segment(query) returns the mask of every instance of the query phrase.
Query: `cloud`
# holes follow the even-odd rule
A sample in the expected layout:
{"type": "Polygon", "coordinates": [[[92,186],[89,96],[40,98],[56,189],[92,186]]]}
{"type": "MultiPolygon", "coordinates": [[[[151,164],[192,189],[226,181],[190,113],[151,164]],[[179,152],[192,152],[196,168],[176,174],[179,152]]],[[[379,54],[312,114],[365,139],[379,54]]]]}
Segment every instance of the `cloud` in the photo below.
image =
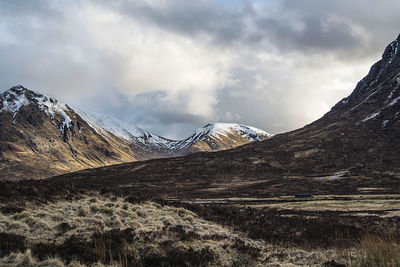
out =
{"type": "Polygon", "coordinates": [[[173,137],[184,137],[196,128],[210,121],[242,122],[275,133],[300,127],[323,115],[332,105],[350,93],[357,83],[368,71],[371,64],[378,59],[385,46],[398,35],[400,3],[394,0],[387,1],[357,0],[320,1],[316,0],[294,1],[285,0],[273,1],[168,0],[64,1],[41,0],[37,2],[19,0],[0,2],[0,58],[0,87],[6,89],[17,83],[38,90],[80,107],[108,113],[162,135],[173,137]]]}

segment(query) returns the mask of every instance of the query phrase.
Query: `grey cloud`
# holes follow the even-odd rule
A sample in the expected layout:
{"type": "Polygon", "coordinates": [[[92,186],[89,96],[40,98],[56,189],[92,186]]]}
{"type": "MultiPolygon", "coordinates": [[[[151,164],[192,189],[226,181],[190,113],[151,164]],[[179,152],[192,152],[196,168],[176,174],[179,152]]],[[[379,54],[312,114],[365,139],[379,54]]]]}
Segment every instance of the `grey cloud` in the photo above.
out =
{"type": "Polygon", "coordinates": [[[1,1],[0,5],[1,9],[0,13],[1,13],[3,18],[9,16],[7,17],[12,17],[31,16],[35,17],[39,15],[47,18],[56,16],[61,14],[54,9],[53,9],[51,4],[46,0],[31,1],[29,0],[14,0],[12,1],[1,1]]]}
{"type": "Polygon", "coordinates": [[[298,39],[295,34],[294,43],[300,42],[312,47],[316,45],[328,51],[333,50],[343,59],[356,57],[360,58],[375,55],[379,51],[399,33],[400,17],[396,15],[400,8],[400,2],[396,1],[386,1],[360,0],[348,1],[344,0],[330,1],[321,1],[307,0],[303,1],[283,0],[281,3],[281,11],[290,13],[299,20],[309,24],[304,30],[303,41],[298,39]]]}
{"type": "Polygon", "coordinates": [[[352,34],[349,25],[342,22],[332,21],[324,21],[323,18],[311,17],[301,19],[305,29],[297,30],[292,26],[276,20],[266,19],[260,19],[256,22],[261,31],[267,36],[270,36],[279,49],[301,51],[304,53],[311,52],[318,52],[341,51],[347,48],[359,48],[362,41],[352,34]]]}
{"type": "Polygon", "coordinates": [[[140,5],[136,3],[120,1],[111,5],[129,18],[140,19],[157,26],[179,34],[183,34],[193,37],[195,36],[209,38],[216,43],[233,44],[231,43],[240,40],[244,33],[244,24],[243,17],[245,15],[242,10],[216,1],[207,0],[203,1],[194,1],[176,0],[171,2],[166,6],[160,6],[140,5]]]}
{"type": "Polygon", "coordinates": [[[313,0],[301,1],[284,0],[273,2],[265,2],[239,1],[241,4],[228,4],[215,1],[193,1],[175,0],[164,6],[155,6],[135,4],[131,2],[120,1],[112,6],[128,17],[143,20],[166,30],[189,36],[211,41],[215,44],[230,47],[237,45],[257,49],[266,49],[272,46],[285,52],[292,51],[303,53],[330,53],[343,60],[364,57],[371,54],[388,41],[373,36],[387,36],[386,32],[391,32],[393,36],[397,35],[394,21],[400,22],[400,18],[394,14],[393,10],[400,10],[399,4],[392,1],[393,5],[382,1],[342,1],[317,1],[313,0]],[[390,14],[390,19],[382,18],[382,14],[390,14]],[[371,10],[380,10],[380,12],[371,12],[371,10]],[[383,21],[383,23],[376,23],[376,21],[383,21]]]}

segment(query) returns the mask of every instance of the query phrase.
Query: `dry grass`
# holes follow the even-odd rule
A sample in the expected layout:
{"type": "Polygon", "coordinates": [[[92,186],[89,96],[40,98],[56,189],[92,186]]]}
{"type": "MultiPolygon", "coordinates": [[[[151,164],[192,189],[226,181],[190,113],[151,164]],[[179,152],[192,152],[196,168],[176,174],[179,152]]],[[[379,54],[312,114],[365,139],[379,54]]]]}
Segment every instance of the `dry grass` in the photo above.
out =
{"type": "MultiPolygon", "coordinates": [[[[28,250],[23,253],[12,253],[6,257],[0,258],[0,266],[5,267],[63,267],[83,267],[87,266],[76,261],[73,261],[67,264],[62,260],[58,258],[52,258],[46,259],[41,261],[34,258],[32,255],[30,250],[28,250]]],[[[93,267],[119,267],[118,264],[105,265],[99,262],[91,265],[93,267]]]]}
{"type": "Polygon", "coordinates": [[[24,211],[13,214],[4,214],[0,213],[0,231],[25,236],[29,242],[39,242],[51,240],[61,243],[66,239],[73,235],[83,237],[88,240],[93,232],[106,232],[114,229],[123,230],[129,228],[134,228],[136,234],[140,235],[145,233],[161,231],[167,226],[173,227],[179,224],[186,230],[195,232],[201,236],[206,235],[216,235],[223,236],[227,234],[227,230],[217,225],[209,223],[198,218],[194,221],[195,214],[182,208],[175,208],[166,206],[162,207],[159,205],[151,202],[147,202],[140,204],[132,204],[119,199],[114,201],[92,197],[78,200],[79,201],[62,201],[41,206],[28,206],[24,211]],[[63,224],[67,230],[60,236],[60,228],[63,224]]]}
{"type": "MultiPolygon", "coordinates": [[[[65,266],[63,262],[63,261],[53,258],[55,259],[47,259],[43,261],[39,261],[32,257],[31,253],[29,250],[24,253],[12,253],[11,255],[4,257],[0,259],[0,265],[6,267],[18,266],[31,267],[37,267],[39,266],[44,267],[63,267],[65,266]]],[[[69,265],[69,267],[80,267],[80,264],[79,264],[75,262],[69,265]]]]}
{"type": "Polygon", "coordinates": [[[392,238],[385,238],[373,236],[368,236],[363,239],[362,240],[357,248],[351,252],[348,251],[344,253],[347,254],[348,260],[347,265],[351,267],[385,267],[400,266],[400,245],[398,241],[392,238]]]}
{"type": "MultiPolygon", "coordinates": [[[[27,205],[23,211],[12,213],[0,213],[0,232],[24,236],[27,248],[43,244],[40,251],[46,251],[47,246],[51,249],[61,247],[74,238],[93,245],[93,253],[97,261],[106,264],[117,264],[121,266],[130,266],[132,258],[139,262],[143,258],[163,259],[185,261],[197,258],[199,262],[206,257],[210,266],[264,266],[270,264],[288,265],[313,265],[318,266],[329,259],[337,259],[338,256],[334,250],[318,250],[310,251],[297,248],[289,249],[271,245],[264,241],[251,239],[241,233],[200,218],[194,213],[186,209],[160,205],[152,202],[146,202],[138,204],[129,203],[120,198],[85,197],[79,200],[54,202],[43,205],[27,205]],[[116,230],[120,236],[133,235],[131,240],[122,239],[120,243],[117,249],[107,234],[116,230]]],[[[11,262],[18,262],[25,257],[31,262],[27,266],[46,266],[44,261],[39,261],[31,257],[29,253],[9,255],[0,260],[12,263],[3,266],[19,266],[11,262]]],[[[65,259],[61,257],[57,264],[63,266],[65,259]]],[[[57,257],[58,253],[51,253],[43,256],[57,257]]]]}
{"type": "MultiPolygon", "coordinates": [[[[330,196],[315,196],[306,200],[300,201],[296,201],[296,199],[286,197],[265,199],[265,200],[271,202],[267,204],[253,204],[252,207],[261,207],[276,208],[282,210],[320,211],[337,211],[350,212],[354,215],[355,214],[360,216],[369,215],[371,211],[374,215],[378,211],[382,211],[381,217],[390,217],[399,216],[400,210],[400,195],[383,195],[367,196],[363,195],[341,196],[339,197],[347,199],[343,200],[334,196],[330,196]]],[[[242,199],[249,202],[252,199],[242,199]]],[[[240,199],[232,199],[236,201],[240,201],[240,199]]]]}

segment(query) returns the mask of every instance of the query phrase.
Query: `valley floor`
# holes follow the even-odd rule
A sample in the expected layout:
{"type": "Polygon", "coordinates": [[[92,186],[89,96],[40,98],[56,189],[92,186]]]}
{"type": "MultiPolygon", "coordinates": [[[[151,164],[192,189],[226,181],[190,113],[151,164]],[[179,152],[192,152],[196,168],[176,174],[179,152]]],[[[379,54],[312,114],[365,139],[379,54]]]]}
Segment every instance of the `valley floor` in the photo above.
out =
{"type": "Polygon", "coordinates": [[[375,266],[367,264],[373,247],[381,255],[380,249],[384,250],[384,255],[392,254],[386,261],[388,267],[399,263],[400,251],[398,243],[400,230],[400,195],[321,195],[302,198],[287,196],[275,198],[253,198],[197,199],[189,201],[170,200],[166,201],[151,201],[133,196],[117,197],[109,193],[104,194],[94,193],[69,199],[61,199],[43,202],[30,201],[0,204],[0,266],[7,266],[140,266],[322,266],[335,266],[332,261],[350,266],[375,266]]]}

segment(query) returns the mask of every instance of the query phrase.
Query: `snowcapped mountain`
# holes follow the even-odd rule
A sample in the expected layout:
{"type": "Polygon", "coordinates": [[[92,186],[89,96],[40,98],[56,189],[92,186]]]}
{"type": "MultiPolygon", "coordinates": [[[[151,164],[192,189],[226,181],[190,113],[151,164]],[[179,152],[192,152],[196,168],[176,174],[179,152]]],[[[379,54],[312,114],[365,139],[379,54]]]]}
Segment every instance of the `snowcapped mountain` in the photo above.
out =
{"type": "Polygon", "coordinates": [[[0,94],[0,178],[40,178],[75,170],[145,159],[184,155],[199,151],[213,151],[231,148],[251,142],[258,141],[271,137],[268,133],[252,127],[242,125],[221,123],[209,124],[199,129],[191,136],[183,140],[170,140],[129,124],[105,114],[89,112],[63,104],[54,98],[43,95],[27,89],[22,86],[16,86],[0,94]]]}
{"type": "Polygon", "coordinates": [[[107,136],[111,134],[132,143],[140,144],[152,150],[156,150],[165,152],[169,154],[177,154],[189,151],[193,152],[198,151],[211,151],[231,148],[251,142],[264,140],[273,136],[273,135],[254,127],[232,123],[216,123],[208,124],[203,127],[197,129],[192,135],[185,139],[181,140],[171,140],[149,132],[138,127],[133,126],[106,114],[88,112],[75,108],[75,111],[92,127],[100,134],[107,136]],[[196,149],[200,144],[205,145],[205,147],[196,149]]]}
{"type": "Polygon", "coordinates": [[[71,131],[72,128],[71,119],[66,113],[70,109],[66,104],[60,103],[55,99],[42,95],[36,93],[32,91],[28,91],[21,86],[16,86],[5,92],[0,96],[0,112],[8,112],[12,114],[12,118],[15,119],[16,115],[18,114],[22,107],[27,106],[33,104],[37,105],[39,109],[45,113],[50,116],[51,120],[55,120],[56,116],[59,116],[61,120],[59,121],[58,126],[60,128],[60,132],[64,135],[67,131],[71,131]]]}
{"type": "Polygon", "coordinates": [[[70,107],[52,98],[27,89],[21,86],[16,86],[0,94],[0,178],[9,178],[20,179],[45,177],[80,169],[107,165],[136,160],[135,153],[126,142],[116,137],[106,139],[96,131],[70,107]]]}
{"type": "Polygon", "coordinates": [[[157,135],[135,126],[133,126],[109,115],[100,113],[84,111],[75,107],[75,111],[94,129],[101,135],[107,138],[111,135],[121,138],[133,146],[141,147],[145,151],[171,154],[177,149],[174,145],[178,142],[157,135]]]}
{"type": "Polygon", "coordinates": [[[272,137],[272,135],[262,130],[249,126],[231,123],[214,123],[212,124],[208,124],[198,129],[189,137],[181,141],[178,141],[175,146],[177,149],[195,151],[210,151],[227,149],[242,145],[250,142],[259,141],[272,137]]]}
{"type": "Polygon", "coordinates": [[[133,126],[111,116],[106,114],[84,111],[80,109],[76,108],[74,110],[98,133],[106,138],[112,135],[120,138],[132,144],[132,146],[141,146],[142,150],[150,152],[158,152],[155,154],[165,153],[168,155],[178,155],[201,151],[213,151],[231,148],[251,142],[264,140],[273,136],[273,135],[254,127],[232,123],[216,123],[208,124],[203,127],[199,128],[190,136],[182,140],[171,140],[149,132],[138,127],[133,126]]]}
{"type": "Polygon", "coordinates": [[[112,134],[116,136],[126,140],[126,141],[130,141],[135,138],[139,137],[145,134],[146,132],[140,128],[134,127],[122,121],[112,117],[106,114],[91,112],[90,113],[77,108],[73,108],[89,125],[95,129],[98,133],[107,135],[112,134]]]}

